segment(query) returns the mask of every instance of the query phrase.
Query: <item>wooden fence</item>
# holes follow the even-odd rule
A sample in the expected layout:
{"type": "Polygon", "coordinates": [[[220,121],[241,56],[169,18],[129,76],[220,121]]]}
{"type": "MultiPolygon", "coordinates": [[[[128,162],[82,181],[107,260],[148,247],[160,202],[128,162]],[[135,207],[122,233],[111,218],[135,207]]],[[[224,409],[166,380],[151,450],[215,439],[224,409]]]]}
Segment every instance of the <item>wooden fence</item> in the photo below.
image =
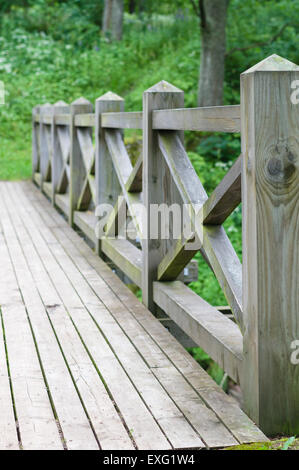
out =
{"type": "Polygon", "coordinates": [[[82,97],[68,106],[64,101],[35,107],[33,111],[33,179],[66,216],[70,224],[81,229],[93,243],[98,253],[111,261],[142,290],[143,301],[154,314],[160,308],[196,343],[202,347],[243,389],[245,411],[268,434],[299,433],[299,368],[295,348],[299,343],[298,287],[299,247],[298,213],[299,151],[299,106],[291,98],[295,81],[299,79],[299,67],[277,56],[270,56],[241,75],[241,106],[184,109],[184,93],[164,80],[143,93],[143,112],[124,112],[124,100],[110,91],[97,99],[94,110],[92,104],[82,97]],[[184,130],[241,133],[242,153],[209,198],[185,153],[183,135],[184,130]],[[230,306],[235,322],[205,301],[182,282],[182,273],[199,249],[215,275],[230,306]],[[151,223],[150,206],[160,203],[189,205],[193,224],[189,237],[182,234],[179,239],[157,240],[150,238],[151,223]],[[222,224],[242,200],[243,222],[243,268],[222,224]],[[141,240],[142,248],[133,240],[108,237],[120,209],[120,194],[136,229],[136,241],[141,240]],[[123,139],[123,129],[143,129],[143,152],[133,167],[123,139]],[[96,218],[95,209],[100,204],[113,204],[115,209],[108,219],[105,236],[98,240],[95,235],[96,218]],[[146,207],[145,221],[138,210],[138,202],[146,207]],[[190,250],[190,239],[199,243],[190,250]]]}

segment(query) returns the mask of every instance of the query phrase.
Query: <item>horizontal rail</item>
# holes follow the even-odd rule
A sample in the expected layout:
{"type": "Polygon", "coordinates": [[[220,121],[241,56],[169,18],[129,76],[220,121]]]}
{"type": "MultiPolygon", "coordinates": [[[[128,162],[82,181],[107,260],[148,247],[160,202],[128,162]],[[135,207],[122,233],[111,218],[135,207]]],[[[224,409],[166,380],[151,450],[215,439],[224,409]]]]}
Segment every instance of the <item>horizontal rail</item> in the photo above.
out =
{"type": "Polygon", "coordinates": [[[143,125],[142,124],[142,120],[143,112],[111,112],[109,113],[102,113],[101,118],[101,124],[103,128],[108,128],[129,129],[142,129],[143,125]]]}
{"type": "Polygon", "coordinates": [[[90,211],[75,211],[74,214],[74,224],[78,226],[81,231],[93,242],[95,243],[96,239],[95,233],[95,229],[97,221],[98,220],[94,213],[90,211]]]}
{"type": "Polygon", "coordinates": [[[234,380],[238,383],[240,383],[242,365],[243,349],[243,337],[238,327],[235,323],[209,304],[180,281],[174,281],[172,282],[154,282],[154,300],[157,305],[164,310],[175,323],[197,344],[218,363],[221,368],[234,380]]]}
{"type": "MultiPolygon", "coordinates": [[[[203,108],[189,108],[157,110],[153,111],[153,129],[162,130],[186,130],[224,132],[231,133],[240,132],[240,105],[234,106],[219,106],[203,108]]],[[[143,129],[143,112],[110,112],[101,114],[101,125],[103,128],[126,129],[143,129]]],[[[83,127],[95,127],[95,113],[89,113],[87,114],[77,114],[75,117],[75,125],[83,127]]],[[[70,114],[57,114],[55,117],[55,123],[59,125],[69,125],[70,121],[70,114]]],[[[34,122],[41,122],[45,124],[51,124],[53,118],[51,114],[41,115],[37,113],[34,117],[34,122]]]]}
{"type": "Polygon", "coordinates": [[[157,110],[153,111],[153,129],[164,130],[182,130],[216,132],[236,133],[240,132],[240,105],[234,106],[220,106],[201,108],[185,108],[177,109],[157,110]]]}
{"type": "Polygon", "coordinates": [[[142,253],[140,250],[127,240],[123,239],[115,239],[101,238],[101,248],[105,255],[109,257],[111,261],[139,287],[141,287],[142,257],[142,253]]]}
{"type": "Polygon", "coordinates": [[[75,126],[82,127],[94,127],[95,125],[95,114],[91,113],[87,113],[89,114],[79,114],[75,115],[74,120],[75,126]]]}
{"type": "Polygon", "coordinates": [[[70,114],[58,114],[56,115],[55,116],[55,124],[58,125],[68,125],[70,124],[70,120],[71,118],[70,114]]]}

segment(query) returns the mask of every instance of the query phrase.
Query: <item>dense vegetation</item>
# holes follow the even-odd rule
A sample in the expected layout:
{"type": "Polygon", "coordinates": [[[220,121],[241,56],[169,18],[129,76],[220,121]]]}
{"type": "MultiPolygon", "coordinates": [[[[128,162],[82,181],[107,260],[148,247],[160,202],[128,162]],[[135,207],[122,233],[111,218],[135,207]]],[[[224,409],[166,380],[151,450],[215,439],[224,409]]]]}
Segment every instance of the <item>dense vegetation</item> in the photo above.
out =
{"type": "MultiPolygon", "coordinates": [[[[5,84],[5,105],[0,107],[0,179],[29,178],[31,173],[31,110],[36,104],[61,100],[70,103],[81,95],[92,101],[110,89],[126,98],[126,111],[140,110],[142,106],[142,91],[161,80],[167,80],[185,91],[185,104],[190,107],[196,105],[198,70],[200,55],[200,38],[198,20],[192,8],[192,2],[188,0],[159,2],[154,0],[142,3],[148,6],[129,15],[129,2],[125,2],[124,32],[122,41],[114,42],[102,36],[100,31],[103,2],[92,0],[61,1],[36,0],[32,1],[3,2],[0,24],[0,78],[5,84]]],[[[224,95],[224,104],[239,104],[239,77],[241,72],[274,52],[299,64],[299,52],[296,41],[297,26],[294,22],[298,16],[299,4],[294,0],[231,0],[228,17],[227,34],[228,38],[224,95]]],[[[209,194],[240,153],[239,135],[227,136],[192,133],[186,133],[186,141],[190,157],[209,194]]],[[[193,289],[214,305],[225,304],[225,300],[217,283],[209,269],[198,255],[200,266],[199,281],[192,284],[193,289]]],[[[226,223],[226,230],[241,257],[241,211],[239,207],[226,223]]],[[[130,142],[138,141],[139,134],[130,132],[127,137],[130,142]]]]}

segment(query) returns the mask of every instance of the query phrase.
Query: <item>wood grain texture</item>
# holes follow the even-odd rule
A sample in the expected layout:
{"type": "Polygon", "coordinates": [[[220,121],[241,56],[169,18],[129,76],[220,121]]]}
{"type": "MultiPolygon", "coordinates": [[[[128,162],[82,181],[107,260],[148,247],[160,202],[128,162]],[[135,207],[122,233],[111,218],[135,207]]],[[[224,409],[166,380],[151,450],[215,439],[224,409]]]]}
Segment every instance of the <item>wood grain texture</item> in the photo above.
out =
{"type": "Polygon", "coordinates": [[[39,172],[40,168],[40,140],[39,121],[37,121],[37,118],[39,118],[40,108],[39,106],[35,106],[32,110],[32,178],[34,182],[34,176],[36,172],[39,172]]]}
{"type": "Polygon", "coordinates": [[[246,410],[264,431],[272,435],[283,433],[290,435],[299,433],[299,367],[291,362],[291,343],[299,337],[298,313],[299,309],[299,254],[299,232],[298,228],[299,212],[298,188],[299,184],[299,106],[291,102],[292,82],[299,79],[299,67],[280,57],[274,55],[242,74],[241,84],[242,132],[242,152],[243,156],[242,173],[243,225],[243,298],[246,328],[244,338],[244,350],[245,370],[243,386],[246,410]]]}
{"type": "Polygon", "coordinates": [[[162,81],[145,91],[143,95],[143,203],[145,207],[146,215],[146,220],[143,233],[144,237],[142,244],[143,258],[142,290],[143,294],[143,302],[151,311],[155,310],[153,295],[153,281],[157,279],[157,272],[158,266],[163,256],[163,248],[160,242],[151,238],[151,226],[150,209],[152,204],[160,204],[164,202],[161,166],[162,157],[158,143],[158,132],[153,130],[152,124],[152,115],[153,111],[158,109],[173,108],[183,105],[184,99],[184,93],[172,85],[164,81],[162,81]]]}
{"type": "MultiPolygon", "coordinates": [[[[94,291],[103,301],[123,331],[138,350],[157,378],[167,392],[178,405],[193,427],[197,429],[204,442],[208,445],[221,446],[221,442],[227,442],[231,439],[220,424],[215,421],[215,415],[202,406],[202,402],[212,410],[220,421],[239,442],[264,441],[265,437],[240,409],[231,398],[227,396],[207,374],[200,367],[184,349],[159,323],[111,270],[100,258],[96,257],[87,245],[66,223],[57,213],[53,211],[48,203],[39,192],[29,185],[22,185],[28,198],[38,212],[41,218],[37,223],[63,269],[65,261],[70,270],[69,261],[61,251],[50,232],[45,228],[45,224],[55,233],[55,237],[62,245],[94,291]],[[191,390],[186,387],[186,382],[191,386],[191,390]],[[184,381],[177,371],[184,376],[184,381]],[[193,395],[195,390],[197,396],[193,395]],[[193,405],[190,400],[194,400],[193,405]],[[99,274],[98,278],[95,273],[99,274]]],[[[93,304],[86,291],[86,285],[78,280],[77,276],[73,279],[77,286],[77,291],[88,295],[89,303],[93,304]]],[[[65,287],[59,286],[65,296],[65,287]]],[[[95,348],[93,353],[97,354],[99,348],[95,348]]]]}
{"type": "MultiPolygon", "coordinates": [[[[105,138],[105,131],[101,124],[101,114],[111,112],[122,112],[124,109],[124,99],[112,92],[108,92],[97,99],[95,105],[95,164],[96,186],[96,206],[103,204],[109,204],[110,206],[114,206],[121,191],[119,182],[107,146],[105,138]]],[[[101,254],[101,242],[99,239],[96,245],[96,250],[98,254],[101,254]]]]}
{"type": "Polygon", "coordinates": [[[192,291],[180,281],[172,282],[154,282],[154,297],[155,301],[180,327],[189,336],[210,356],[217,362],[224,371],[228,373],[231,378],[239,384],[240,381],[243,351],[243,340],[239,328],[230,320],[192,291]]]}
{"type": "Polygon", "coordinates": [[[103,113],[101,116],[101,126],[104,128],[131,129],[142,129],[142,120],[143,112],[112,112],[110,113],[103,113]]]}
{"type": "Polygon", "coordinates": [[[95,125],[95,114],[93,113],[88,113],[84,114],[80,114],[76,115],[74,120],[75,126],[82,127],[94,127],[95,125]]]}
{"type": "MultiPolygon", "coordinates": [[[[51,143],[53,152],[52,165],[52,193],[51,198],[53,205],[55,202],[55,195],[58,189],[59,184],[61,180],[62,174],[66,178],[65,172],[66,172],[65,166],[67,165],[65,152],[63,142],[64,144],[63,138],[67,133],[67,137],[69,137],[69,130],[64,128],[62,131],[61,127],[59,130],[56,120],[57,114],[62,113],[70,113],[70,108],[68,104],[62,101],[59,101],[54,104],[53,109],[53,119],[51,133],[51,143]],[[63,136],[61,139],[61,130],[63,136]]],[[[67,188],[63,187],[62,189],[64,190],[67,188]]]]}
{"type": "MultiPolygon", "coordinates": [[[[92,105],[89,101],[82,97],[71,103],[70,111],[71,113],[70,138],[70,182],[69,180],[70,187],[69,196],[70,200],[69,207],[69,212],[68,219],[71,226],[73,223],[73,219],[74,211],[77,210],[78,204],[86,174],[86,169],[84,163],[79,141],[77,129],[75,125],[75,115],[80,114],[92,113],[92,105]]],[[[90,127],[89,131],[91,134],[92,130],[90,127]]]]}
{"type": "Polygon", "coordinates": [[[166,130],[192,130],[214,132],[224,132],[233,133],[240,132],[240,106],[212,106],[214,107],[198,108],[187,108],[167,110],[153,110],[153,129],[166,130]]]}
{"type": "Polygon", "coordinates": [[[223,224],[226,219],[241,202],[241,155],[240,155],[228,172],[212,193],[208,200],[204,203],[203,210],[203,224],[213,224],[211,225],[223,224]]]}

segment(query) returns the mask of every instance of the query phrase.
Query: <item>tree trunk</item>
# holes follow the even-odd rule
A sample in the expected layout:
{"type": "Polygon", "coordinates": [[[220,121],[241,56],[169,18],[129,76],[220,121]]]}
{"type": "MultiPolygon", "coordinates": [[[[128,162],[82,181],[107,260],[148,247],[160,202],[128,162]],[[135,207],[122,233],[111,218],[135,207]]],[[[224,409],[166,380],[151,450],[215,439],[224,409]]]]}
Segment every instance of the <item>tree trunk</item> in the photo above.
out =
{"type": "Polygon", "coordinates": [[[223,96],[224,70],[226,46],[226,22],[229,0],[200,0],[199,4],[200,8],[201,28],[201,54],[199,82],[198,101],[198,106],[214,106],[222,104],[223,96]]]}
{"type": "Polygon", "coordinates": [[[124,9],[123,0],[105,0],[105,3],[103,15],[103,34],[108,35],[113,39],[118,40],[122,40],[123,20],[123,11],[124,9]]]}

